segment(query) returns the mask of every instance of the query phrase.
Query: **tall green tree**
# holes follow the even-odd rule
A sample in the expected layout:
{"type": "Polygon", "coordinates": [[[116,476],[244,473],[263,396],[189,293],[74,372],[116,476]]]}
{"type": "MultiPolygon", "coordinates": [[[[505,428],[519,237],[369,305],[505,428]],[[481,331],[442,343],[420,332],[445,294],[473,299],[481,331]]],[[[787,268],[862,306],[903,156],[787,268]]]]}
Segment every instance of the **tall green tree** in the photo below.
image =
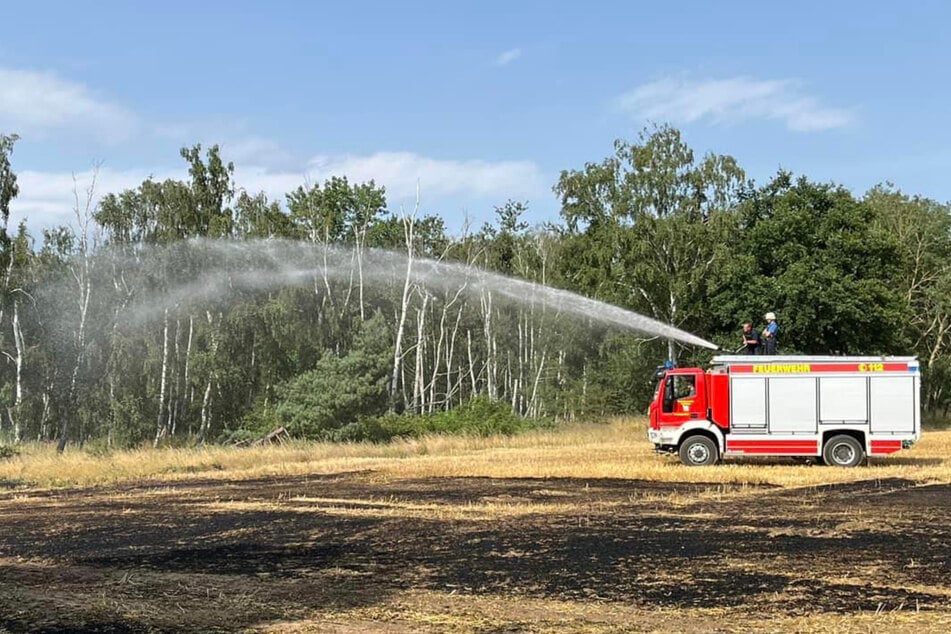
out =
{"type": "Polygon", "coordinates": [[[235,206],[235,228],[237,236],[243,238],[290,238],[294,236],[294,225],[290,217],[286,214],[277,201],[269,201],[264,192],[252,196],[243,190],[238,196],[235,206]]]}
{"type": "Polygon", "coordinates": [[[876,226],[873,209],[841,186],[814,183],[803,177],[795,180],[787,173],[781,173],[763,187],[749,191],[739,210],[738,240],[735,257],[719,279],[720,290],[711,303],[722,327],[739,317],[758,320],[765,311],[777,312],[781,325],[781,347],[783,351],[822,354],[902,353],[901,323],[905,316],[897,284],[900,254],[896,237],[876,226]]]}
{"type": "MultiPolygon", "coordinates": [[[[731,206],[735,203],[746,176],[731,156],[708,154],[698,159],[692,149],[684,142],[679,131],[666,125],[644,130],[636,142],[616,141],[614,155],[598,163],[589,163],[582,169],[562,172],[555,190],[561,199],[561,214],[566,224],[565,277],[580,291],[650,315],[659,321],[704,334],[709,328],[702,318],[705,312],[704,279],[714,274],[727,253],[720,248],[731,226],[731,206]]],[[[677,348],[672,340],[668,347],[669,358],[676,360],[677,348]]]]}
{"type": "Polygon", "coordinates": [[[228,205],[234,197],[235,189],[233,180],[234,166],[231,162],[226,163],[222,160],[218,146],[214,145],[207,150],[204,160],[201,155],[201,144],[188,148],[181,148],[181,156],[188,162],[192,203],[185,223],[189,230],[189,234],[214,238],[231,236],[233,232],[233,212],[228,205]]]}
{"type": "Polygon", "coordinates": [[[19,193],[16,175],[12,168],[11,157],[15,143],[20,138],[16,135],[6,135],[0,134],[0,232],[0,239],[6,244],[7,238],[7,229],[10,212],[10,203],[19,193]]]}
{"type": "Polygon", "coordinates": [[[867,193],[864,200],[874,214],[874,226],[894,238],[897,246],[899,271],[896,277],[896,287],[906,308],[906,318],[900,322],[903,342],[918,355],[924,366],[924,403],[927,408],[947,410],[951,405],[951,206],[918,196],[909,196],[890,186],[877,186],[867,193]]]}
{"type": "Polygon", "coordinates": [[[386,207],[385,190],[372,181],[360,184],[351,183],[346,177],[333,176],[321,185],[317,184],[307,187],[302,186],[287,195],[287,205],[291,219],[297,228],[300,236],[316,243],[350,243],[356,241],[376,219],[382,215],[386,207]]]}

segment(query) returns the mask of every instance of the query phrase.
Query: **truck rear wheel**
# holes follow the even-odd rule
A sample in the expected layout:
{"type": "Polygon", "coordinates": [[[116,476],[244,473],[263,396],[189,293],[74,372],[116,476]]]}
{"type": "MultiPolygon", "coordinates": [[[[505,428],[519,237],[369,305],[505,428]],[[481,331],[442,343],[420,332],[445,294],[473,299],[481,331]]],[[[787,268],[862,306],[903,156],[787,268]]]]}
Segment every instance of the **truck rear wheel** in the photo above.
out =
{"type": "Polygon", "coordinates": [[[716,464],[719,460],[719,452],[716,443],[708,437],[701,435],[693,435],[684,440],[680,445],[679,454],[682,464],[689,466],[706,466],[716,464]]]}
{"type": "Polygon", "coordinates": [[[822,455],[823,461],[828,465],[843,467],[855,467],[864,459],[864,451],[860,443],[854,437],[847,435],[839,435],[833,437],[826,442],[823,448],[822,455]]]}

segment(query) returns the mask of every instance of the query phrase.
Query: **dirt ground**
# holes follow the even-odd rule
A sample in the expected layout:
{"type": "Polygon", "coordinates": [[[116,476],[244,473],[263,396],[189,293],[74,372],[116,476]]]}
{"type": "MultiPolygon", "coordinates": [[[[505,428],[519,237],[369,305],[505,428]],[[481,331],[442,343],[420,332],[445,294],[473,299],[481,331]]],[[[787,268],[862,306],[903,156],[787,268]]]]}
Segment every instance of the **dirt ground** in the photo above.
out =
{"type": "Polygon", "coordinates": [[[951,486],[892,478],[804,488],[601,479],[459,478],[392,479],[371,471],[249,480],[201,480],[60,491],[0,491],[0,632],[281,631],[620,631],[879,630],[951,630],[951,486]]]}

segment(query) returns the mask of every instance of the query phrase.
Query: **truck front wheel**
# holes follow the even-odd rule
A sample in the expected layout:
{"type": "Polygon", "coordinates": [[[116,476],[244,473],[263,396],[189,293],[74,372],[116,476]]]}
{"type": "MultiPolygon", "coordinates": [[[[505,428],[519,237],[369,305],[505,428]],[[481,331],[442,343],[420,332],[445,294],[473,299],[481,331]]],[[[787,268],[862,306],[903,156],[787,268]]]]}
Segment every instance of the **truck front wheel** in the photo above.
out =
{"type": "Polygon", "coordinates": [[[713,465],[717,463],[719,459],[718,447],[714,441],[707,437],[702,435],[693,435],[684,440],[680,445],[679,454],[682,464],[689,466],[704,466],[713,465]]]}
{"type": "Polygon", "coordinates": [[[846,435],[839,435],[833,437],[826,442],[823,448],[822,457],[825,464],[842,467],[854,467],[858,465],[864,457],[864,452],[862,446],[854,437],[846,435]]]}

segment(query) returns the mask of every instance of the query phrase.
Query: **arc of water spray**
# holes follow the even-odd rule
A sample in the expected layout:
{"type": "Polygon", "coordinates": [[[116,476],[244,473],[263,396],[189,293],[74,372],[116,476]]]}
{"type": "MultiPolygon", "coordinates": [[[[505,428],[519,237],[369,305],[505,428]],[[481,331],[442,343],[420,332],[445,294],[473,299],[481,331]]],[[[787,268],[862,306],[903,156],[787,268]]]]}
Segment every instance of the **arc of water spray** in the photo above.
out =
{"type": "MultiPolygon", "coordinates": [[[[604,323],[609,323],[642,333],[674,340],[714,350],[719,349],[717,345],[685,331],[632,311],[569,291],[555,288],[524,280],[509,277],[477,269],[476,278],[476,287],[494,291],[517,302],[536,301],[566,313],[604,323]]],[[[431,270],[433,274],[425,276],[427,281],[437,278],[461,265],[425,260],[420,265],[431,270]]]]}
{"type": "MultiPolygon", "coordinates": [[[[195,301],[222,299],[235,290],[268,290],[305,283],[316,275],[337,281],[350,279],[353,265],[351,249],[286,240],[263,240],[233,241],[198,239],[157,249],[144,255],[173,259],[198,256],[207,257],[209,261],[196,278],[167,290],[134,307],[128,315],[132,322],[151,321],[167,307],[195,301]]],[[[536,302],[555,310],[594,321],[713,350],[719,347],[697,336],[638,313],[569,291],[495,273],[458,263],[415,258],[411,267],[413,282],[431,289],[458,291],[461,287],[471,294],[489,291],[502,295],[517,303],[536,302]]],[[[369,250],[364,254],[363,277],[365,282],[374,283],[392,282],[406,273],[407,255],[383,250],[369,250]]]]}

